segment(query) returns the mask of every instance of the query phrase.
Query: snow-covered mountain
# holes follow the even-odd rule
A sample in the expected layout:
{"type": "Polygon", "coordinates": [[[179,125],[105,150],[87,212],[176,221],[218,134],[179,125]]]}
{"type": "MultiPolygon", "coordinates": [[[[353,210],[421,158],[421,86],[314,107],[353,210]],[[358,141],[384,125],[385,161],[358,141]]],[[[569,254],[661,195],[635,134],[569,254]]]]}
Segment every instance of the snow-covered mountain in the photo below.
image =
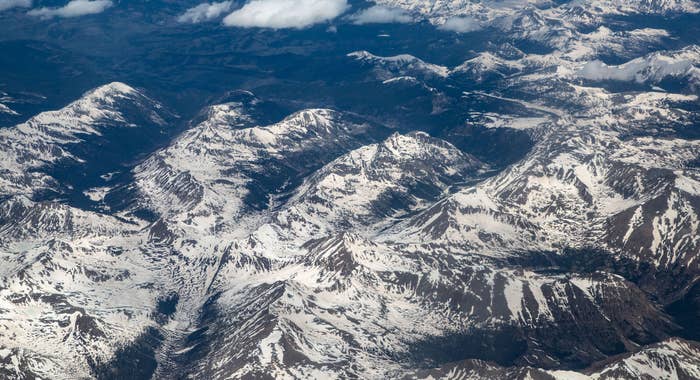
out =
{"type": "Polygon", "coordinates": [[[51,173],[55,166],[85,163],[91,153],[90,143],[99,144],[99,138],[116,131],[130,129],[137,133],[146,128],[164,128],[173,115],[135,89],[122,83],[111,83],[88,92],[80,99],[60,110],[41,113],[31,118],[26,122],[16,126],[0,130],[0,148],[3,152],[0,164],[0,188],[5,195],[17,194],[30,195],[43,190],[59,191],[61,184],[56,183],[51,173]]]}
{"type": "MultiPolygon", "coordinates": [[[[514,14],[522,13],[527,14],[536,9],[540,9],[557,16],[563,16],[569,20],[588,23],[600,23],[601,17],[617,15],[668,15],[700,12],[700,3],[694,0],[647,0],[643,1],[629,0],[605,0],[559,1],[537,0],[509,1],[490,0],[484,1],[456,0],[378,0],[377,3],[385,5],[404,9],[426,18],[435,23],[442,24],[447,20],[459,17],[487,21],[496,21],[500,22],[514,18],[514,14]]],[[[536,18],[530,18],[527,23],[531,26],[540,23],[536,18]]],[[[522,16],[515,16],[516,19],[522,16]]]]}
{"type": "MultiPolygon", "coordinates": [[[[421,133],[388,135],[387,128],[330,110],[304,110],[269,126],[257,126],[245,108],[256,106],[254,97],[211,107],[202,121],[134,168],[133,183],[125,187],[137,198],[115,216],[80,209],[52,201],[35,202],[20,193],[2,202],[3,286],[4,320],[3,371],[14,376],[76,377],[124,371],[120,363],[132,354],[148,357],[158,378],[182,371],[196,377],[254,376],[333,377],[422,376],[431,372],[407,372],[406,366],[428,366],[446,370],[441,364],[468,358],[487,360],[502,364],[553,368],[585,365],[664,338],[676,330],[671,319],[632,282],[605,272],[570,274],[548,273],[503,261],[504,256],[525,259],[527,251],[585,247],[603,235],[631,256],[639,252],[613,242],[616,223],[606,231],[603,226],[631,209],[659,203],[655,197],[670,196],[669,211],[688,206],[692,180],[682,174],[683,151],[697,149],[679,140],[659,139],[658,144],[675,144],[672,156],[624,162],[637,142],[615,139],[622,128],[588,120],[565,129],[563,119],[555,119],[526,160],[487,180],[480,179],[490,168],[448,143],[421,133]],[[662,170],[677,174],[624,183],[617,173],[650,173],[662,170]],[[266,203],[250,195],[267,194],[266,203]],[[154,216],[142,220],[142,210],[154,216]]],[[[636,258],[670,265],[663,249],[686,240],[686,253],[676,250],[674,259],[694,257],[692,221],[667,233],[678,219],[649,220],[668,241],[630,240],[646,245],[649,254],[636,258]]],[[[93,101],[93,115],[120,114],[120,108],[96,93],[124,86],[115,83],[89,93],[67,109],[93,101]]],[[[476,370],[479,375],[541,373],[526,367],[510,370],[472,361],[449,365],[450,371],[476,370]]],[[[631,365],[657,356],[653,347],[601,371],[636,371],[631,365]]],[[[64,125],[95,133],[95,121],[61,110],[64,125]]],[[[646,212],[636,213],[632,228],[644,229],[646,212]]],[[[63,127],[61,136],[73,136],[75,129],[63,127]]]]}
{"type": "MultiPolygon", "coordinates": [[[[700,133],[698,48],[654,23],[631,23],[637,16],[673,17],[698,11],[696,1],[381,1],[377,3],[408,9],[436,23],[473,21],[490,40],[449,65],[406,54],[379,56],[363,50],[340,55],[366,88],[399,92],[416,85],[426,90],[429,115],[406,127],[392,118],[347,111],[336,105],[310,108],[295,100],[284,118],[266,114],[266,99],[240,90],[204,108],[193,120],[181,120],[147,93],[118,82],[95,88],[59,110],[42,112],[0,133],[0,378],[17,379],[214,379],[237,378],[575,379],[700,378],[700,347],[696,341],[696,298],[700,273],[700,133]],[[504,164],[500,158],[518,147],[525,153],[504,164]]],[[[402,110],[413,116],[420,112],[408,104],[402,110]]]]}
{"type": "Polygon", "coordinates": [[[497,367],[485,362],[474,360],[455,363],[436,369],[422,370],[411,373],[405,378],[416,379],[438,378],[453,379],[467,378],[472,379],[491,379],[495,378],[514,379],[583,380],[678,378],[687,378],[691,379],[699,377],[697,360],[698,348],[697,343],[675,339],[671,339],[640,350],[632,354],[621,357],[611,362],[590,370],[583,374],[570,371],[545,371],[538,369],[525,367],[507,368],[497,367]]]}
{"type": "Polygon", "coordinates": [[[384,79],[388,79],[399,76],[414,76],[431,78],[432,77],[446,77],[450,71],[446,67],[425,62],[419,58],[406,54],[388,57],[383,57],[374,55],[366,51],[350,52],[347,57],[352,58],[363,64],[373,67],[378,77],[384,79]]]}
{"type": "Polygon", "coordinates": [[[665,52],[656,52],[630,61],[620,65],[608,65],[598,60],[586,63],[581,69],[578,75],[583,78],[593,80],[637,81],[635,82],[658,84],[669,78],[681,79],[687,82],[689,86],[697,87],[700,82],[700,47],[693,45],[677,51],[665,52]]]}

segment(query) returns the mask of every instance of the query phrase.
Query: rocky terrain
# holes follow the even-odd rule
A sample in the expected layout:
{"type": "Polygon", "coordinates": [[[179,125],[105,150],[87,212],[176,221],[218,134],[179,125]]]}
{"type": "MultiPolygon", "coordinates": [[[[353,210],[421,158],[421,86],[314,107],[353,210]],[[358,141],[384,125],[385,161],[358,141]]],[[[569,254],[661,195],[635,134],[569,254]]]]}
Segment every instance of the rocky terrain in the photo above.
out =
{"type": "MultiPolygon", "coordinates": [[[[0,377],[11,379],[438,378],[461,379],[700,379],[698,280],[700,276],[700,102],[700,48],[692,43],[681,47],[672,32],[631,22],[638,15],[680,16],[700,11],[695,1],[593,1],[556,2],[382,1],[440,25],[456,17],[472,17],[479,29],[494,29],[504,37],[459,65],[434,64],[409,54],[386,56],[366,51],[348,52],[343,56],[363,84],[399,91],[411,89],[428,98],[433,115],[459,111],[460,125],[418,129],[341,108],[303,108],[277,119],[268,112],[274,102],[247,91],[235,91],[204,108],[179,131],[180,115],[144,90],[117,81],[95,88],[61,109],[40,113],[0,131],[0,377]],[[489,151],[472,134],[506,130],[524,139],[498,141],[489,151]],[[508,163],[499,157],[518,147],[525,153],[508,163]],[[613,30],[604,21],[619,19],[613,30]]],[[[13,112],[0,102],[0,113],[13,112]]]]}

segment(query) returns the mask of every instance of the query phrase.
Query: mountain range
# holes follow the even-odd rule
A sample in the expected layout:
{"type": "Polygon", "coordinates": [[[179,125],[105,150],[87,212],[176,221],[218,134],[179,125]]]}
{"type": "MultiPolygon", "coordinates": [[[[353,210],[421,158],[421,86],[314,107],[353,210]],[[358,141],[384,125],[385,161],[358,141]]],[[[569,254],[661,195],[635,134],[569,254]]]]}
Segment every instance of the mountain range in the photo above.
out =
{"type": "MultiPolygon", "coordinates": [[[[464,1],[380,0],[436,24],[469,17],[479,33],[502,36],[461,62],[431,62],[407,52],[392,54],[345,50],[337,58],[349,68],[344,89],[364,89],[372,103],[391,93],[397,102],[343,107],[342,101],[323,107],[255,91],[231,89],[192,115],[179,110],[144,87],[117,81],[102,84],[62,107],[37,113],[0,130],[0,377],[11,379],[223,379],[227,378],[584,379],[700,379],[700,133],[700,48],[658,25],[640,25],[639,17],[697,17],[697,1],[464,1]]],[[[12,96],[0,91],[0,116],[14,112],[12,96]]]]}

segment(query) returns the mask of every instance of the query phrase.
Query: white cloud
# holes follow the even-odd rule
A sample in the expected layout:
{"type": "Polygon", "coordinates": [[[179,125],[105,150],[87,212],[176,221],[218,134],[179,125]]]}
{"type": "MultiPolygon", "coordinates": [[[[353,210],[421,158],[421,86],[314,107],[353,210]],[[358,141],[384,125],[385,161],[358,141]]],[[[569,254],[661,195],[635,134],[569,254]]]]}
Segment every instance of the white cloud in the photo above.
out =
{"type": "Polygon", "coordinates": [[[408,23],[413,21],[413,18],[403,9],[387,7],[385,6],[377,5],[358,12],[349,18],[357,25],[376,23],[408,23]]]}
{"type": "Polygon", "coordinates": [[[31,7],[32,3],[32,0],[0,0],[0,11],[6,10],[11,8],[20,7],[31,7]]]}
{"type": "Polygon", "coordinates": [[[439,28],[443,30],[455,32],[460,33],[465,33],[475,31],[482,29],[480,21],[472,17],[454,17],[446,20],[439,28]]]}
{"type": "Polygon", "coordinates": [[[278,29],[283,28],[304,28],[314,24],[332,20],[347,10],[349,6],[346,0],[253,0],[224,18],[223,23],[228,26],[249,27],[261,27],[278,29]]]}
{"type": "Polygon", "coordinates": [[[231,1],[222,1],[224,2],[203,3],[189,9],[178,18],[178,22],[189,23],[197,23],[214,19],[219,17],[231,9],[233,2],[231,1]]]}
{"type": "Polygon", "coordinates": [[[45,18],[61,17],[66,18],[100,13],[114,5],[111,0],[73,0],[62,7],[44,7],[32,10],[27,13],[30,15],[45,18]]]}

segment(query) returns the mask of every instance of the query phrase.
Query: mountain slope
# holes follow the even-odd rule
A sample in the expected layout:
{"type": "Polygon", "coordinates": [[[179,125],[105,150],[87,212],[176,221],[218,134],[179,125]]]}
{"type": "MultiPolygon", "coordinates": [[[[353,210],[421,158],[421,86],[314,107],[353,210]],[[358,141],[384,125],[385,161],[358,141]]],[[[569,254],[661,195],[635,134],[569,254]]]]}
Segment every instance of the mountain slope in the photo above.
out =
{"type": "MultiPolygon", "coordinates": [[[[423,50],[401,40],[385,48],[368,42],[367,47],[387,54],[332,52],[354,74],[337,78],[337,92],[313,92],[331,84],[308,81],[294,92],[273,80],[260,88],[286,105],[276,108],[247,91],[234,91],[185,122],[139,90],[117,82],[97,88],[61,110],[43,113],[0,134],[0,378],[177,378],[456,378],[571,379],[698,377],[697,343],[680,339],[693,337],[700,250],[700,196],[697,71],[697,48],[671,23],[684,12],[693,12],[694,2],[660,1],[494,2],[401,0],[381,3],[408,8],[439,24],[447,21],[471,24],[472,33],[434,32],[442,40],[455,39],[464,51],[437,52],[443,45],[423,50]],[[294,108],[285,118],[273,110],[294,108]],[[412,54],[439,59],[433,64],[412,54]]],[[[431,27],[425,24],[392,26],[410,31],[431,27]]]]}
{"type": "Polygon", "coordinates": [[[3,153],[0,165],[0,178],[2,189],[5,194],[21,194],[28,195],[45,190],[62,191],[61,187],[66,184],[57,183],[53,175],[57,165],[74,165],[86,167],[85,161],[93,159],[96,153],[89,144],[99,143],[100,137],[130,129],[137,133],[149,128],[161,129],[167,127],[167,123],[174,117],[157,103],[126,84],[114,82],[95,89],[87,93],[80,99],[57,111],[44,112],[17,126],[7,128],[0,130],[0,147],[3,153]]]}

